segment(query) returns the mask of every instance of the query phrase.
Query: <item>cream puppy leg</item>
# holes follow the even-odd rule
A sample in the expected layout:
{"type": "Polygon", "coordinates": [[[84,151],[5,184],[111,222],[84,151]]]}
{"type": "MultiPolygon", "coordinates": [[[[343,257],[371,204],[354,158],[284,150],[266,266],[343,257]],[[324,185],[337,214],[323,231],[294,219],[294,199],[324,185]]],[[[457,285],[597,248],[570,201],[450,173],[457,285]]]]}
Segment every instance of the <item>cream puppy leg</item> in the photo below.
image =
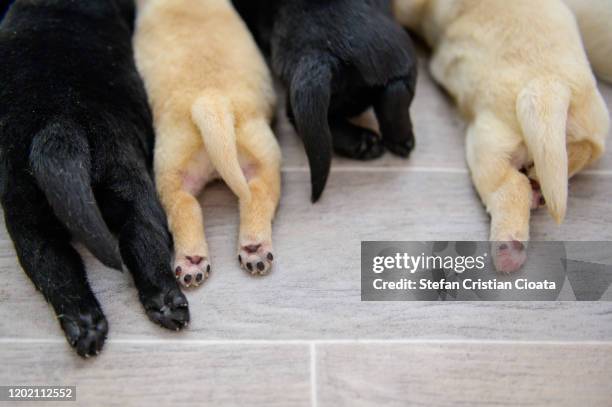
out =
{"type": "Polygon", "coordinates": [[[200,129],[209,158],[222,178],[239,198],[240,210],[239,263],[251,274],[265,275],[270,271],[273,262],[271,226],[280,195],[280,149],[265,117],[253,118],[240,115],[240,110],[236,110],[235,115],[231,113],[232,105],[223,95],[208,91],[206,95],[199,98],[192,110],[194,120],[200,129]]]}
{"type": "Polygon", "coordinates": [[[250,273],[262,275],[266,274],[270,271],[274,257],[272,246],[272,222],[278,203],[280,195],[280,150],[273,133],[265,120],[259,119],[249,121],[238,128],[238,143],[245,161],[245,170],[252,199],[240,199],[240,223],[238,259],[242,267],[250,273]]]}
{"type": "Polygon", "coordinates": [[[533,198],[533,192],[529,179],[512,164],[512,155],[520,145],[520,135],[514,133],[491,113],[480,113],[467,131],[467,160],[475,186],[491,217],[490,239],[492,243],[492,254],[497,271],[510,272],[518,270],[526,260],[525,242],[529,239],[529,221],[533,198]]]}
{"type": "Polygon", "coordinates": [[[157,128],[158,135],[156,145],[156,180],[162,203],[168,215],[169,227],[173,235],[175,252],[174,267],[176,278],[184,287],[199,286],[210,274],[209,252],[205,237],[202,210],[196,197],[211,177],[212,170],[202,146],[199,135],[194,127],[187,121],[183,123],[158,123],[157,128]]]}

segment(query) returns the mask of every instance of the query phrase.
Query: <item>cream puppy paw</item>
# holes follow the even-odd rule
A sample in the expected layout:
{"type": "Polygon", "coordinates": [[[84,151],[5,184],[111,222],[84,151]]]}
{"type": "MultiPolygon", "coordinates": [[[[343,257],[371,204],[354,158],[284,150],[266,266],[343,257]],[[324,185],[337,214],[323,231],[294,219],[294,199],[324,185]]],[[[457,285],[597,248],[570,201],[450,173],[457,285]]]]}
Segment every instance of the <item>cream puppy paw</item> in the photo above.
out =
{"type": "Polygon", "coordinates": [[[206,256],[198,255],[177,255],[174,266],[175,276],[182,286],[187,288],[190,287],[196,287],[200,285],[209,277],[211,270],[210,262],[206,256]]]}
{"type": "Polygon", "coordinates": [[[274,257],[272,250],[271,244],[266,244],[256,243],[254,244],[247,244],[240,247],[238,256],[238,260],[242,268],[252,275],[260,275],[262,276],[267,274],[271,271],[274,257]]]}

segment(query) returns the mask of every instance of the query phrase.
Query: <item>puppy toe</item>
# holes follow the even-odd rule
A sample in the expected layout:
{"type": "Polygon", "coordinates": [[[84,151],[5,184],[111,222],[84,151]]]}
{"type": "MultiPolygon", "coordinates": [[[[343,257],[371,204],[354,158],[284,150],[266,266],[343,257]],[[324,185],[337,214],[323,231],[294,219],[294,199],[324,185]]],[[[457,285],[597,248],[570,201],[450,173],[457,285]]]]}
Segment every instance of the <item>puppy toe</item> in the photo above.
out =
{"type": "Polygon", "coordinates": [[[262,244],[250,244],[241,246],[238,256],[238,260],[242,268],[252,275],[258,275],[262,276],[267,274],[271,271],[274,258],[270,245],[262,244]]]}
{"type": "Polygon", "coordinates": [[[195,255],[186,255],[184,256],[177,256],[177,260],[174,267],[176,278],[182,286],[186,288],[199,286],[210,276],[211,268],[209,261],[205,256],[195,255]]]}
{"type": "Polygon", "coordinates": [[[498,271],[504,273],[512,273],[518,271],[524,264],[527,258],[527,252],[525,246],[522,242],[515,240],[504,242],[497,242],[493,243],[492,247],[494,255],[494,264],[497,270],[498,271]]]}

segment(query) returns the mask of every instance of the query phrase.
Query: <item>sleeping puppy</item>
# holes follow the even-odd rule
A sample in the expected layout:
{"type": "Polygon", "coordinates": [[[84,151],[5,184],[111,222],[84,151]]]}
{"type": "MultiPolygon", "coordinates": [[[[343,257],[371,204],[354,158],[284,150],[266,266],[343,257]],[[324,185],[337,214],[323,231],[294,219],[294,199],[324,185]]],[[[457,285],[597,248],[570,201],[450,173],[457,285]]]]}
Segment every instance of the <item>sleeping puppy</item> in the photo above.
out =
{"type": "Polygon", "coordinates": [[[403,157],[407,158],[414,145],[409,109],[414,95],[417,71],[415,54],[409,37],[391,17],[389,0],[337,0],[323,1],[301,0],[234,0],[235,5],[254,33],[260,45],[269,55],[273,70],[288,89],[287,112],[303,141],[310,165],[313,203],[321,197],[330,170],[332,149],[341,155],[362,160],[379,157],[384,151],[383,146],[403,157]],[[383,139],[373,132],[350,123],[347,119],[358,115],[371,106],[375,108],[383,139]]]}
{"type": "Polygon", "coordinates": [[[612,0],[564,0],[576,16],[587,53],[592,66],[596,74],[602,79],[612,84],[612,0]]]}
{"type": "Polygon", "coordinates": [[[270,271],[274,257],[272,253],[271,226],[280,195],[280,148],[269,125],[274,112],[275,96],[269,71],[248,30],[228,0],[141,0],[139,6],[135,46],[137,64],[143,76],[153,110],[156,130],[155,173],[159,193],[168,216],[175,244],[174,268],[177,279],[186,287],[200,285],[210,273],[209,253],[204,232],[202,213],[197,197],[207,183],[218,177],[224,180],[240,201],[240,223],[238,259],[242,267],[252,274],[264,275],[270,271]]]}
{"type": "Polygon", "coordinates": [[[395,11],[401,23],[421,33],[434,50],[431,68],[434,77],[455,99],[469,122],[467,133],[467,158],[474,184],[491,216],[491,240],[495,266],[502,272],[518,271],[526,259],[525,243],[529,237],[530,210],[545,203],[554,219],[559,223],[565,218],[568,190],[568,179],[601,156],[609,127],[609,115],[586,58],[574,17],[561,0],[539,0],[535,14],[532,0],[396,0],[395,11]]]}
{"type": "Polygon", "coordinates": [[[74,0],[17,0],[0,26],[0,76],[3,82],[0,88],[0,194],[7,229],[13,241],[21,265],[36,287],[53,307],[69,342],[81,356],[87,357],[100,352],[107,334],[107,321],[88,283],[82,259],[71,245],[71,237],[79,239],[104,265],[121,270],[123,261],[132,274],[142,303],[150,319],[167,328],[177,331],[189,322],[187,302],[171,272],[171,241],[162,207],[158,201],[151,174],[153,139],[152,120],[143,86],[133,62],[130,32],[127,19],[133,11],[128,1],[122,0],[119,5],[111,0],[86,1],[74,0]]]}

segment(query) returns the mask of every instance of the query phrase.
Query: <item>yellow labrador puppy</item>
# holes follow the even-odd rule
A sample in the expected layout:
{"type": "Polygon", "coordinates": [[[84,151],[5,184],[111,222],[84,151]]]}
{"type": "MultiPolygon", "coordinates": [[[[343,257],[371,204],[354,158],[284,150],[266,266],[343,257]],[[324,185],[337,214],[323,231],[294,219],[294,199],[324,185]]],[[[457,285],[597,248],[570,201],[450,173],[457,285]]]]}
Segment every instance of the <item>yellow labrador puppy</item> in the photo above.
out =
{"type": "Polygon", "coordinates": [[[545,203],[552,217],[559,223],[565,218],[569,178],[601,156],[609,127],[609,113],[599,92],[584,51],[574,16],[561,0],[538,0],[535,8],[533,0],[395,0],[395,12],[400,22],[422,34],[434,51],[431,66],[432,75],[453,96],[469,123],[467,134],[467,159],[475,186],[491,217],[491,238],[495,266],[502,272],[518,271],[526,259],[525,245],[529,237],[530,209],[545,203]]]}
{"type": "Polygon", "coordinates": [[[584,43],[592,66],[597,75],[602,79],[612,84],[612,0],[565,0],[566,3],[574,13],[577,19],[584,43]]]}
{"type": "Polygon", "coordinates": [[[204,232],[202,210],[196,197],[208,182],[220,176],[239,198],[240,210],[240,224],[238,258],[242,266],[252,274],[264,275],[270,270],[274,257],[272,253],[271,224],[280,196],[280,148],[269,125],[274,111],[275,95],[269,71],[250,34],[228,0],[140,0],[135,37],[136,62],[143,77],[153,109],[156,129],[155,174],[158,190],[167,214],[175,245],[174,269],[178,280],[186,287],[200,285],[210,273],[209,253],[204,232]]]}

